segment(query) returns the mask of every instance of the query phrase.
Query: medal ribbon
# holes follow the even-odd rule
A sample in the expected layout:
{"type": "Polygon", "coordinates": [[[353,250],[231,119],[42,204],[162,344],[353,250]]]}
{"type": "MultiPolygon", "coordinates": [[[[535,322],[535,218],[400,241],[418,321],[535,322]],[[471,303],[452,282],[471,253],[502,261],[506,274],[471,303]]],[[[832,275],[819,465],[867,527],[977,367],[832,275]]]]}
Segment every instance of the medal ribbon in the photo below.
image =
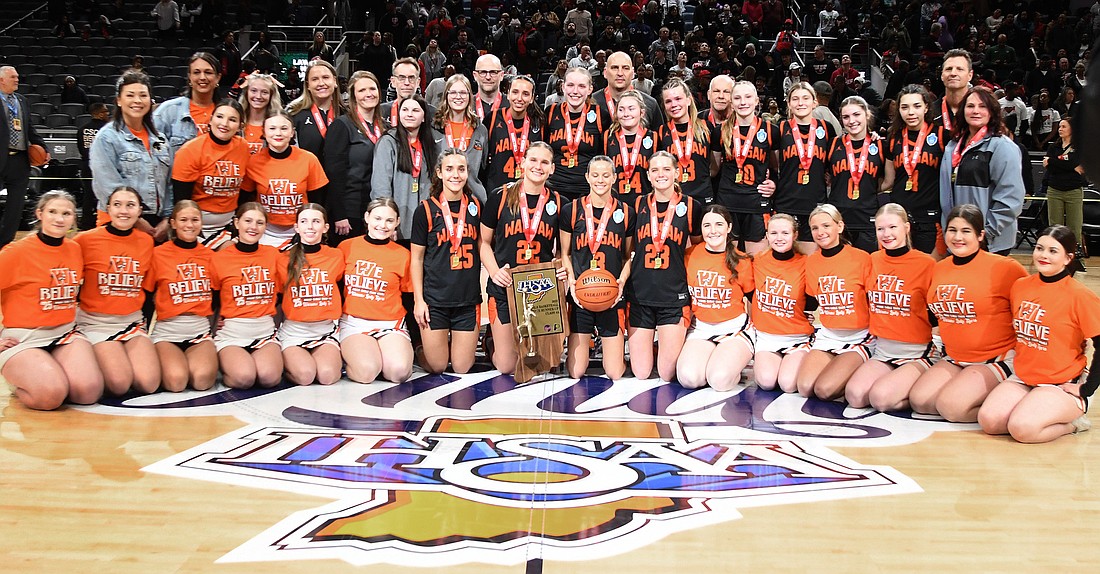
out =
{"type": "Polygon", "coordinates": [[[382,134],[382,132],[379,125],[370,123],[363,117],[362,113],[359,113],[359,118],[361,122],[366,130],[366,136],[376,145],[382,134]]]}
{"type": "Polygon", "coordinates": [[[949,132],[952,130],[952,122],[951,117],[950,110],[945,97],[945,98],[941,100],[941,117],[944,128],[949,132]]]}
{"type": "Polygon", "coordinates": [[[524,116],[521,138],[517,138],[517,131],[515,127],[510,112],[504,114],[505,125],[507,129],[512,148],[512,153],[515,165],[519,166],[522,162],[529,144],[529,137],[530,121],[527,115],[524,116]]]}
{"type": "Polygon", "coordinates": [[[641,143],[647,131],[643,129],[636,134],[634,142],[630,148],[629,156],[627,152],[628,146],[625,139],[625,135],[620,131],[618,138],[620,146],[620,157],[622,162],[625,179],[629,184],[631,180],[637,164],[641,147],[641,143]]]}
{"type": "Polygon", "coordinates": [[[657,203],[655,194],[651,195],[649,202],[652,240],[656,253],[661,253],[668,236],[670,232],[675,212],[675,207],[679,204],[681,197],[677,192],[670,201],[663,216],[663,220],[660,224],[660,233],[657,232],[658,227],[657,210],[657,203]]]}
{"type": "Polygon", "coordinates": [[[927,137],[931,130],[931,126],[925,123],[918,133],[917,140],[911,149],[909,143],[908,134],[909,130],[906,130],[902,138],[902,155],[903,165],[910,180],[912,180],[919,161],[921,152],[927,137]]]}
{"type": "Polygon", "coordinates": [[[865,138],[864,145],[861,151],[858,167],[854,157],[854,152],[850,135],[845,135],[843,139],[847,155],[849,169],[852,179],[857,187],[866,169],[869,153],[869,148],[873,140],[868,137],[865,138]]]}
{"type": "Polygon", "coordinates": [[[584,131],[584,124],[588,110],[587,103],[582,110],[577,126],[576,136],[574,138],[573,125],[570,119],[567,104],[563,103],[562,108],[563,119],[565,124],[566,139],[567,149],[572,156],[576,157],[584,131]]]}
{"type": "Polygon", "coordinates": [[[544,189],[540,195],[532,216],[529,212],[527,205],[527,199],[525,196],[519,207],[522,231],[529,247],[534,239],[543,214],[545,205],[550,195],[548,191],[544,189]]]}
{"type": "Polygon", "coordinates": [[[465,214],[468,206],[468,200],[465,194],[463,194],[461,200],[458,217],[457,227],[450,209],[449,202],[444,203],[439,197],[434,200],[441,210],[445,226],[451,245],[451,252],[457,255],[460,251],[460,245],[464,236],[466,224],[465,214]]]}
{"type": "Polygon", "coordinates": [[[448,147],[458,149],[464,152],[467,150],[469,143],[472,138],[472,134],[473,130],[466,124],[458,137],[458,145],[455,144],[455,139],[451,125],[453,124],[449,121],[444,126],[445,135],[448,143],[448,147]]]}
{"type": "Polygon", "coordinates": [[[586,198],[584,202],[586,229],[587,240],[590,251],[594,258],[603,241],[610,216],[615,207],[615,201],[612,197],[605,207],[598,224],[598,228],[594,229],[593,226],[594,217],[590,198],[586,198]]]}
{"type": "Polygon", "coordinates": [[[812,164],[814,154],[816,147],[816,136],[817,120],[811,117],[809,132],[804,144],[799,128],[795,119],[789,120],[792,135],[798,156],[801,169],[805,170],[809,170],[812,164]]]}
{"type": "Polygon", "coordinates": [[[752,147],[752,143],[755,138],[760,126],[760,119],[754,116],[751,126],[745,140],[740,139],[740,126],[736,125],[733,130],[733,136],[734,158],[740,170],[743,166],[752,147]]]}
{"type": "Polygon", "coordinates": [[[957,169],[961,161],[963,155],[972,148],[982,141],[986,135],[988,130],[988,126],[984,126],[969,140],[964,149],[962,140],[959,143],[952,152],[952,164],[953,168],[957,169]]]}
{"type": "Polygon", "coordinates": [[[328,126],[335,118],[335,105],[331,106],[327,113],[323,116],[317,106],[313,105],[311,108],[311,113],[315,121],[317,129],[323,138],[324,138],[327,132],[328,126]]]}
{"type": "Polygon", "coordinates": [[[617,103],[612,96],[610,87],[606,87],[604,90],[604,93],[607,104],[612,120],[614,120],[617,116],[617,103]]]}
{"type": "Polygon", "coordinates": [[[692,159],[693,147],[693,132],[690,121],[687,125],[686,134],[682,145],[681,140],[681,136],[674,122],[669,123],[672,134],[674,151],[682,170],[686,170],[690,169],[692,159]]]}
{"type": "Polygon", "coordinates": [[[412,157],[412,175],[414,179],[418,179],[421,171],[423,156],[422,148],[419,139],[413,143],[409,144],[410,148],[410,153],[412,157]]]}

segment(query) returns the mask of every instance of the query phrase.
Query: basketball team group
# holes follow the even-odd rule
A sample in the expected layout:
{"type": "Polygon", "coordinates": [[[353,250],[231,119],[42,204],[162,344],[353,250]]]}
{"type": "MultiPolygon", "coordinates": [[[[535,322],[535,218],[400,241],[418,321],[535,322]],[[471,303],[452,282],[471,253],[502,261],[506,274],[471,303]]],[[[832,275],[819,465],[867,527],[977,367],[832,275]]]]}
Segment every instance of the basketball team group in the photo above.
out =
{"type": "MultiPolygon", "coordinates": [[[[653,378],[726,392],[742,384],[883,411],[912,410],[1027,442],[1044,442],[1089,428],[1086,407],[1100,375],[1087,370],[1087,341],[1100,342],[1100,297],[1076,280],[1078,237],[1065,225],[1041,231],[1033,250],[1034,276],[1006,253],[1014,246],[1023,188],[1020,148],[1007,136],[994,94],[961,79],[939,101],[918,84],[903,88],[889,135],[876,135],[873,113],[861,97],[848,97],[841,106],[842,134],[816,115],[813,87],[796,82],[787,93],[788,119],[772,124],[758,116],[759,99],[753,84],[715,77],[711,110],[698,111],[686,83],[674,79],[664,87],[662,102],[614,83],[594,95],[589,71],[574,68],[565,74],[562,103],[538,110],[533,80],[519,75],[492,107],[473,102],[471,83],[459,74],[449,79],[438,111],[413,92],[383,104],[385,89],[368,71],[352,75],[345,104],[330,65],[318,60],[306,69],[306,95],[282,111],[271,77],[252,75],[239,99],[212,100],[210,60],[198,53],[189,64],[190,94],[152,108],[149,77],[129,71],[120,78],[114,119],[97,134],[90,157],[100,225],[71,237],[78,204],[65,192],[50,191],[38,199],[36,232],[0,250],[0,371],[22,403],[35,410],[94,403],[104,396],[191,389],[272,387],[284,380],[300,385],[409,380],[415,364],[429,373],[470,371],[479,343],[483,307],[489,316],[484,350],[500,373],[512,373],[521,358],[507,296],[515,267],[558,261],[557,277],[568,294],[566,369],[571,378],[585,375],[597,341],[605,377],[653,378]],[[597,276],[618,291],[608,300],[580,278],[597,276]],[[323,156],[303,148],[321,138],[323,156]]],[[[1047,154],[1052,186],[1073,185],[1053,177],[1057,170],[1078,176],[1068,120],[1062,123],[1060,153],[1047,154]]],[[[945,63],[969,72],[969,58],[950,54],[945,63]]]]}

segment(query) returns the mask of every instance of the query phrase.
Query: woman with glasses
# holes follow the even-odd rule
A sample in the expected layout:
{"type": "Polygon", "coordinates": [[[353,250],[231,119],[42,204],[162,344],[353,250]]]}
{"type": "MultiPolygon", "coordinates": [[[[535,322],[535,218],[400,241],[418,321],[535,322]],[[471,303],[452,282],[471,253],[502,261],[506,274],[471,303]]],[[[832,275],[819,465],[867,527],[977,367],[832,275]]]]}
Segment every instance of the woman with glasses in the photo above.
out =
{"type": "Polygon", "coordinates": [[[351,76],[348,86],[350,94],[350,111],[333,122],[327,137],[323,161],[325,170],[330,179],[327,196],[328,211],[333,222],[332,243],[337,244],[346,238],[364,235],[362,214],[366,203],[370,200],[372,169],[376,146],[384,133],[389,127],[379,111],[382,91],[378,78],[370,72],[360,71],[351,76]]]}
{"type": "Polygon", "coordinates": [[[255,154],[263,148],[263,123],[267,116],[282,109],[282,102],[279,90],[283,85],[271,75],[254,72],[242,82],[242,90],[239,101],[245,112],[244,117],[243,136],[251,154],[255,154]]]}
{"type": "Polygon", "coordinates": [[[488,131],[476,115],[472,101],[474,97],[470,83],[463,75],[456,74],[447,79],[442,102],[432,121],[432,131],[434,139],[441,144],[443,149],[457,149],[466,156],[468,168],[468,184],[478,201],[484,201],[486,197],[485,187],[481,182],[479,176],[480,169],[484,162],[488,137],[488,131]]]}

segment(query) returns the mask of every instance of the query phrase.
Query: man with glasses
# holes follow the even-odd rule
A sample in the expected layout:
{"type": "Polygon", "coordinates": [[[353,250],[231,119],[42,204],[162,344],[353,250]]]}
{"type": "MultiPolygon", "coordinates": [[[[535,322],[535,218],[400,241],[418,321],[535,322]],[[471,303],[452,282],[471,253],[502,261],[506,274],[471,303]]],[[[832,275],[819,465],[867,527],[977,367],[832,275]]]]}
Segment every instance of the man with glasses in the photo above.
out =
{"type": "MultiPolygon", "coordinates": [[[[635,72],[630,56],[624,52],[613,52],[607,59],[602,73],[607,82],[607,87],[593,94],[596,104],[608,113],[614,120],[618,100],[625,91],[632,89],[635,72]]],[[[654,129],[664,123],[663,114],[656,100],[649,94],[640,91],[647,112],[646,117],[647,125],[654,129]]]]}
{"type": "Polygon", "coordinates": [[[507,109],[509,105],[508,100],[504,98],[500,90],[503,77],[502,65],[498,57],[492,54],[486,54],[479,57],[476,62],[473,75],[478,88],[477,96],[474,101],[474,109],[480,119],[487,125],[494,112],[500,109],[507,109]]]}
{"type": "MultiPolygon", "coordinates": [[[[391,87],[395,90],[396,96],[392,100],[382,104],[381,109],[382,117],[386,118],[392,127],[396,125],[398,119],[397,114],[399,103],[403,100],[416,95],[421,84],[420,68],[416,60],[406,57],[395,61],[390,78],[391,87]]],[[[427,118],[433,118],[436,112],[436,107],[429,104],[427,118]]]]}

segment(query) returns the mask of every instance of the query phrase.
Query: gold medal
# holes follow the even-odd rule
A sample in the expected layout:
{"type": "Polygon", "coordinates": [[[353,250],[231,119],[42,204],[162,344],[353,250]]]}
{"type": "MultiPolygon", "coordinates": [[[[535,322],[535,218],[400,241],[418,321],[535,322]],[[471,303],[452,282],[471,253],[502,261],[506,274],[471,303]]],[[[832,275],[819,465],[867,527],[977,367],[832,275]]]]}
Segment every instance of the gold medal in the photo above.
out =
{"type": "Polygon", "coordinates": [[[591,270],[597,270],[600,268],[596,259],[592,259],[589,265],[591,270]]]}
{"type": "Polygon", "coordinates": [[[524,256],[525,261],[529,261],[532,259],[533,255],[532,249],[529,247],[525,249],[524,256]]]}
{"type": "Polygon", "coordinates": [[[458,254],[453,254],[450,260],[452,269],[461,269],[462,265],[461,256],[458,254]]]}
{"type": "Polygon", "coordinates": [[[419,188],[419,186],[418,181],[414,180],[411,186],[411,193],[414,194],[418,194],[419,188]]]}
{"type": "Polygon", "coordinates": [[[514,177],[515,179],[519,179],[522,177],[523,173],[522,168],[518,167],[516,167],[514,173],[514,177]]]}
{"type": "Polygon", "coordinates": [[[851,199],[856,200],[858,200],[860,196],[860,192],[858,187],[854,187],[853,191],[851,195],[851,199]]]}
{"type": "Polygon", "coordinates": [[[742,179],[742,175],[739,171],[735,176],[735,183],[741,183],[743,178],[742,179]]]}
{"type": "Polygon", "coordinates": [[[629,194],[631,191],[631,184],[627,181],[624,185],[623,189],[623,193],[629,194]]]}
{"type": "Polygon", "coordinates": [[[568,167],[572,168],[577,166],[576,165],[576,157],[570,154],[569,158],[569,162],[568,167]]]}
{"type": "Polygon", "coordinates": [[[912,191],[913,189],[913,184],[912,180],[908,180],[905,185],[905,191],[912,191]]]}
{"type": "Polygon", "coordinates": [[[663,261],[662,257],[658,256],[656,256],[653,260],[654,265],[654,269],[658,269],[662,267],[663,261]]]}
{"type": "Polygon", "coordinates": [[[689,176],[686,172],[682,174],[681,178],[681,182],[685,183],[688,182],[689,178],[689,176]]]}
{"type": "Polygon", "coordinates": [[[804,173],[801,178],[801,184],[804,185],[808,185],[809,183],[809,175],[808,173],[804,173]]]}

